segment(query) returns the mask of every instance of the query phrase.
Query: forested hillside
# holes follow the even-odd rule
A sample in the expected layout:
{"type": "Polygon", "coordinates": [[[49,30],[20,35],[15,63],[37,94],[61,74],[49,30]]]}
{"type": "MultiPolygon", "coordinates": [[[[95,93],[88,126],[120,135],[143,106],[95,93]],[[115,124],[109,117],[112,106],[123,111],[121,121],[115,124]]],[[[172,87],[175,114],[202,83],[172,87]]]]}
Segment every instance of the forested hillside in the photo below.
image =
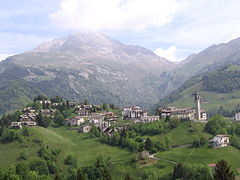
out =
{"type": "Polygon", "coordinates": [[[240,98],[240,67],[237,65],[229,65],[217,70],[213,71],[209,73],[203,73],[186,81],[183,85],[172,93],[161,100],[159,106],[168,106],[168,105],[180,107],[194,107],[193,94],[199,92],[202,98],[202,108],[206,110],[211,114],[218,112],[228,116],[233,116],[235,112],[239,110],[240,98]]]}

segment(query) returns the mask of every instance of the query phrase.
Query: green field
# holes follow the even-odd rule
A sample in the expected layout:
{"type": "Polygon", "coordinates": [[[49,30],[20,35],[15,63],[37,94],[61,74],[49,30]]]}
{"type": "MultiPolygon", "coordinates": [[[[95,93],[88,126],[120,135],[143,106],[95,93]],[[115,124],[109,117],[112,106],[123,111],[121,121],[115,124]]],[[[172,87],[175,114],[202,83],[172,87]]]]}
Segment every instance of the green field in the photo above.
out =
{"type": "Polygon", "coordinates": [[[199,163],[205,165],[212,163],[214,163],[221,159],[224,159],[228,161],[235,170],[240,168],[240,151],[230,146],[222,148],[215,148],[215,149],[204,146],[204,147],[199,148],[185,147],[174,148],[168,151],[162,152],[156,154],[156,157],[162,158],[175,161],[179,163],[199,163]]]}
{"type": "Polygon", "coordinates": [[[229,93],[221,93],[211,92],[200,90],[200,91],[198,90],[202,88],[201,87],[200,83],[199,83],[186,89],[181,92],[181,98],[174,102],[169,104],[169,106],[174,106],[180,108],[194,107],[195,106],[193,98],[191,95],[193,93],[198,91],[200,94],[203,100],[202,105],[201,103],[202,109],[204,109],[207,111],[215,111],[220,108],[220,106],[224,107],[224,109],[229,110],[234,110],[239,103],[240,105],[240,91],[236,91],[229,93]]]}
{"type": "Polygon", "coordinates": [[[203,123],[192,123],[190,128],[190,122],[182,122],[175,128],[170,131],[166,134],[161,134],[153,136],[144,136],[150,138],[153,140],[162,140],[166,137],[169,136],[172,141],[173,146],[179,145],[192,143],[194,140],[202,135],[204,135],[210,137],[210,135],[206,133],[203,132],[203,129],[205,124],[203,123]],[[193,129],[194,130],[193,132],[189,131],[193,129]]]}
{"type": "MultiPolygon", "coordinates": [[[[56,128],[51,127],[49,128],[36,127],[31,129],[35,133],[34,137],[40,137],[44,145],[50,148],[58,148],[62,149],[62,151],[59,159],[57,160],[58,164],[61,168],[66,168],[63,164],[64,159],[67,155],[72,154],[77,158],[79,167],[83,167],[85,166],[92,165],[98,156],[110,157],[110,169],[111,173],[117,180],[123,179],[128,171],[133,177],[137,177],[141,174],[145,172],[153,171],[157,172],[158,176],[161,176],[171,171],[174,165],[170,163],[155,161],[140,162],[136,161],[137,153],[133,153],[126,150],[111,146],[100,143],[98,139],[92,137],[88,134],[79,133],[74,130],[67,130],[66,127],[56,128]]],[[[0,168],[5,168],[9,166],[13,166],[19,156],[20,152],[26,152],[29,158],[35,155],[41,146],[36,143],[28,142],[24,142],[22,143],[16,142],[5,144],[0,144],[0,168]]]]}

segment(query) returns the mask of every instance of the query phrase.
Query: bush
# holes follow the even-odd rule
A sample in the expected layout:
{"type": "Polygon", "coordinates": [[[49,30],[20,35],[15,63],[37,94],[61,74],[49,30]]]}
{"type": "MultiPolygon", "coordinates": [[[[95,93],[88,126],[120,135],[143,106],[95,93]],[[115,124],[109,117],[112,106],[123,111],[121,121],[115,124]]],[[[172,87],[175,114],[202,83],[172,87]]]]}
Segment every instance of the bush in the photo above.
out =
{"type": "Polygon", "coordinates": [[[68,155],[64,161],[64,164],[67,165],[75,167],[77,167],[77,159],[72,155],[68,155]]]}
{"type": "Polygon", "coordinates": [[[20,140],[21,138],[21,136],[18,130],[16,130],[4,129],[2,136],[1,141],[5,143],[7,142],[11,142],[16,140],[20,140]]]}
{"type": "Polygon", "coordinates": [[[49,173],[48,166],[45,160],[43,160],[37,157],[35,157],[31,159],[29,164],[30,170],[35,171],[40,175],[44,175],[42,174],[48,175],[49,173]]]}
{"type": "Polygon", "coordinates": [[[150,152],[152,154],[156,153],[157,151],[157,149],[155,147],[151,149],[150,152]]]}
{"type": "Polygon", "coordinates": [[[20,151],[19,157],[16,159],[21,160],[27,160],[27,155],[25,151],[21,152],[20,151]]]}

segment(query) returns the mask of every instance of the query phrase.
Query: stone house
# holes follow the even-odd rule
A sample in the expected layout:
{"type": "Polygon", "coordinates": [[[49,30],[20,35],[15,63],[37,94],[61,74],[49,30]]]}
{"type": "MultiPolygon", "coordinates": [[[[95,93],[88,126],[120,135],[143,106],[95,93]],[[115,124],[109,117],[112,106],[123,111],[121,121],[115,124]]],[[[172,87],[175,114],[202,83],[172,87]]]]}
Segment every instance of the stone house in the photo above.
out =
{"type": "Polygon", "coordinates": [[[220,134],[218,135],[217,135],[211,140],[210,141],[210,146],[214,148],[223,147],[225,147],[229,145],[229,137],[228,135],[220,134]]]}

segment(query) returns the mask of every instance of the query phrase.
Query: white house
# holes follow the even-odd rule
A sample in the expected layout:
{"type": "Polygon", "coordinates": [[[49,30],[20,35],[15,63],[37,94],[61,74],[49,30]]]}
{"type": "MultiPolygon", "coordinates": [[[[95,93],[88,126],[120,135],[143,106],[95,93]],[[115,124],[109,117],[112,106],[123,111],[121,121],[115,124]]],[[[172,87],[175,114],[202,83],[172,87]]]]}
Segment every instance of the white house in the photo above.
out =
{"type": "Polygon", "coordinates": [[[240,112],[239,112],[235,114],[235,119],[236,121],[240,121],[240,112]]]}
{"type": "Polygon", "coordinates": [[[146,122],[153,122],[159,120],[160,116],[145,116],[147,117],[142,117],[142,120],[146,122]]]}
{"type": "Polygon", "coordinates": [[[75,117],[70,119],[69,120],[69,124],[72,126],[80,126],[83,122],[84,124],[85,120],[84,117],[78,116],[75,117]]]}
{"type": "Polygon", "coordinates": [[[21,122],[12,122],[10,126],[11,129],[22,129],[22,127],[21,122]]]}
{"type": "Polygon", "coordinates": [[[92,127],[88,125],[85,125],[87,126],[83,126],[81,129],[81,132],[86,133],[90,132],[90,131],[92,127]]]}
{"type": "Polygon", "coordinates": [[[122,116],[123,114],[124,118],[133,119],[138,119],[144,117],[148,116],[147,115],[147,112],[143,110],[142,110],[140,106],[133,106],[131,107],[124,107],[122,110],[122,116]]]}
{"type": "Polygon", "coordinates": [[[210,142],[211,147],[215,148],[220,147],[225,147],[229,145],[229,137],[228,135],[220,134],[218,135],[216,135],[210,142]]]}

